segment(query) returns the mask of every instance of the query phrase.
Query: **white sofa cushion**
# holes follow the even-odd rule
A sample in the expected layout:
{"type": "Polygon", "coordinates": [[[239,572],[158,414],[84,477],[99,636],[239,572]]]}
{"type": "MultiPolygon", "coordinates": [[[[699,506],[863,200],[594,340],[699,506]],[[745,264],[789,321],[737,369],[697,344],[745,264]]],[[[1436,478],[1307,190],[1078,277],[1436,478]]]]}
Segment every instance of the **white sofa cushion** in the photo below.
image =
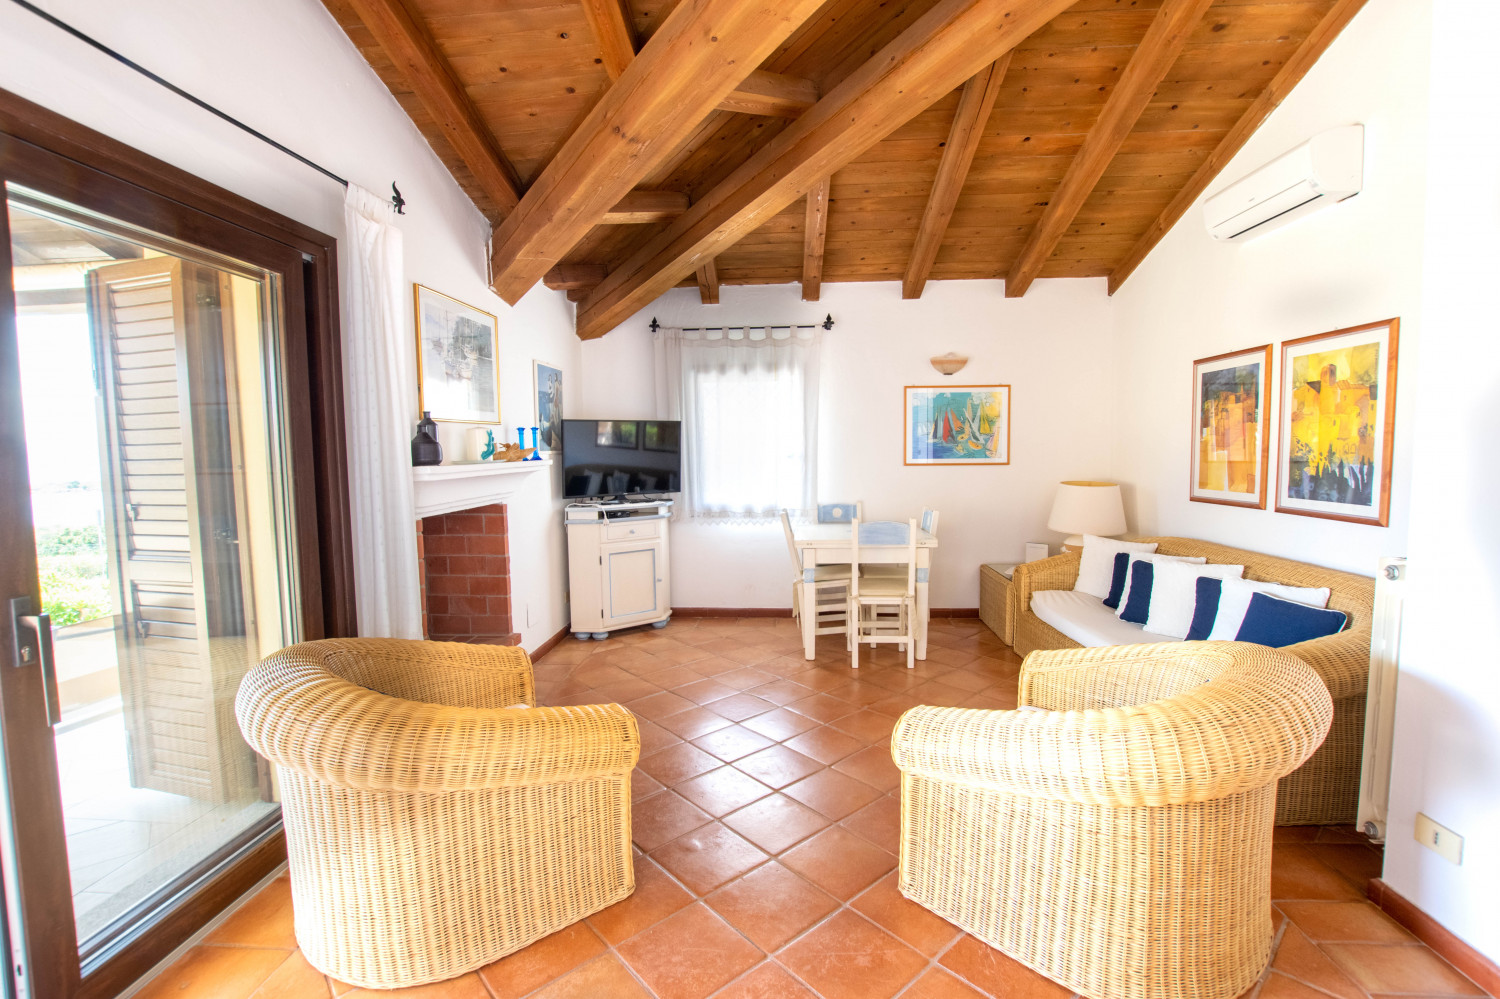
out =
{"type": "Polygon", "coordinates": [[[1126,542],[1086,534],[1079,564],[1079,570],[1074,590],[1103,599],[1109,594],[1113,576],[1115,554],[1122,552],[1151,553],[1156,551],[1157,543],[1126,542]]]}
{"type": "Polygon", "coordinates": [[[1145,606],[1136,608],[1137,614],[1133,620],[1126,618],[1127,608],[1131,608],[1131,600],[1138,578],[1135,568],[1139,562],[1150,562],[1153,567],[1168,563],[1178,563],[1200,565],[1206,563],[1206,557],[1173,556],[1157,554],[1130,554],[1126,570],[1125,585],[1120,597],[1119,604],[1113,611],[1117,617],[1138,625],[1144,625],[1145,615],[1149,613],[1150,594],[1153,590],[1154,570],[1150,577],[1143,577],[1144,596],[1136,596],[1137,601],[1145,599],[1145,606]]]}
{"type": "Polygon", "coordinates": [[[1147,620],[1144,626],[1146,630],[1180,639],[1186,639],[1191,626],[1196,604],[1197,578],[1207,576],[1222,579],[1240,579],[1245,566],[1230,564],[1201,564],[1165,563],[1158,561],[1154,568],[1154,577],[1147,620]]]}
{"type": "Polygon", "coordinates": [[[1168,636],[1150,633],[1138,626],[1118,619],[1111,608],[1104,605],[1101,598],[1076,590],[1045,590],[1034,593],[1031,598],[1031,611],[1040,619],[1070,639],[1086,647],[1140,644],[1178,640],[1168,636]]]}

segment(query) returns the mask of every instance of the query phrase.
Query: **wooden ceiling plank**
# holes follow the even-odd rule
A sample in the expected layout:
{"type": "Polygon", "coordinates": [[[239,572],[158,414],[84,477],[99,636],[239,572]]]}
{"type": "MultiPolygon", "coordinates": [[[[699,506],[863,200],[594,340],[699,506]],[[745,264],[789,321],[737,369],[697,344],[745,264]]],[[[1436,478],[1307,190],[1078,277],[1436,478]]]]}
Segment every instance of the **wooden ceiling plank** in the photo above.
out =
{"type": "Polygon", "coordinates": [[[802,300],[816,303],[820,299],[824,254],[827,230],[829,195],[831,188],[831,177],[826,177],[806,194],[801,282],[802,300]]]}
{"type": "Polygon", "coordinates": [[[688,196],[681,192],[639,189],[629,192],[616,203],[601,219],[601,225],[635,224],[668,221],[685,213],[689,206],[688,196]]]}
{"type": "Polygon", "coordinates": [[[1163,237],[1181,218],[1261,125],[1311,68],[1364,5],[1365,0],[1338,0],[1272,80],[1167,206],[1150,224],[1140,239],[1108,275],[1108,292],[1113,295],[1163,237]]]}
{"type": "Polygon", "coordinates": [[[776,5],[746,4],[737,0],[704,0],[676,7],[621,76],[568,139],[492,237],[492,287],[504,299],[513,305],[640,181],[708,116],[764,58],[821,5],[818,0],[782,0],[776,5]]]}
{"type": "Polygon", "coordinates": [[[520,185],[515,173],[447,62],[427,32],[401,0],[347,0],[396,67],[483,191],[505,214],[514,211],[520,200],[520,185]]]}
{"type": "Polygon", "coordinates": [[[930,274],[970,168],[1013,54],[1008,53],[965,83],[955,114],[903,279],[902,294],[904,299],[919,299],[930,274]]]}
{"type": "Polygon", "coordinates": [[[701,304],[708,305],[719,304],[719,281],[714,259],[710,259],[697,269],[696,274],[700,296],[701,304]]]}
{"type": "Polygon", "coordinates": [[[558,264],[547,272],[543,279],[546,287],[556,290],[583,289],[594,287],[603,281],[607,274],[607,267],[604,263],[576,262],[558,264]]]}
{"type": "Polygon", "coordinates": [[[1213,0],[1164,0],[1116,86],[1024,247],[1005,278],[1005,297],[1021,297],[1041,271],[1076,214],[1104,174],[1119,149],[1148,105],[1155,91],[1202,20],[1213,0]]]}
{"type": "Polygon", "coordinates": [[[611,82],[618,80],[635,57],[636,47],[633,30],[620,0],[582,0],[583,9],[598,42],[603,67],[611,82]]]}
{"type": "Polygon", "coordinates": [[[1070,0],[942,0],[694,204],[687,213],[644,244],[584,301],[577,314],[577,334],[585,340],[603,335],[723,249],[798,198],[835,171],[1010,50],[1049,19],[1072,5],[1070,0]]]}

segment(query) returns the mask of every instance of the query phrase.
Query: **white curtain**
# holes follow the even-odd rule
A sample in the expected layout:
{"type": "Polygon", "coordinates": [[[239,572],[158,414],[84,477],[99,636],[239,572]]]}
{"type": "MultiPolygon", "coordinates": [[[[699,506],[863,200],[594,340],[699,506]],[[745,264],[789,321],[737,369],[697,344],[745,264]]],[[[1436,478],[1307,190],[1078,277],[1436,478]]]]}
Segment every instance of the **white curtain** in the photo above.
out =
{"type": "Polygon", "coordinates": [[[664,328],[655,334],[657,402],[660,418],[683,421],[683,492],[678,509],[687,516],[718,519],[757,519],[775,517],[780,507],[803,512],[815,505],[816,485],[818,366],[821,333],[816,329],[766,329],[698,331],[664,328]]]}
{"type": "Polygon", "coordinates": [[[420,602],[409,442],[414,426],[409,409],[415,394],[408,358],[412,346],[401,298],[404,285],[402,233],[395,227],[393,205],[386,199],[350,183],[345,202],[346,240],[340,251],[348,320],[343,332],[346,432],[348,451],[358,627],[362,637],[421,638],[420,602]]]}

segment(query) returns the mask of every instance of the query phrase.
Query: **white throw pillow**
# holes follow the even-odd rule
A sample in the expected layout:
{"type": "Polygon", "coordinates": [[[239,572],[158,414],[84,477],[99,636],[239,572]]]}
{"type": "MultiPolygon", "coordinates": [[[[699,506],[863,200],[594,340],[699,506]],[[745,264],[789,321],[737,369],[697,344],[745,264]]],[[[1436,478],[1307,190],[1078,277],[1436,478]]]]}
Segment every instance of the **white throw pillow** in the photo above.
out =
{"type": "Polygon", "coordinates": [[[1073,589],[1103,599],[1108,596],[1113,576],[1114,558],[1118,552],[1154,553],[1158,543],[1127,542],[1085,534],[1078,575],[1073,589]]]}
{"type": "Polygon", "coordinates": [[[1234,641],[1237,635],[1254,593],[1260,592],[1309,606],[1325,608],[1331,596],[1330,588],[1305,588],[1243,579],[1233,580],[1227,579],[1223,581],[1218,608],[1208,640],[1215,641],[1234,641]]]}
{"type": "Polygon", "coordinates": [[[1178,563],[1156,564],[1147,620],[1145,631],[1186,640],[1196,608],[1197,578],[1206,576],[1221,579],[1240,579],[1243,573],[1244,565],[1220,564],[1195,565],[1178,563]]]}
{"type": "Polygon", "coordinates": [[[1195,565],[1203,565],[1207,560],[1202,557],[1185,557],[1162,555],[1154,554],[1131,554],[1127,565],[1125,583],[1119,603],[1114,612],[1117,617],[1122,617],[1127,607],[1135,581],[1135,565],[1141,561],[1147,561],[1156,566],[1172,563],[1179,563],[1195,565]]]}

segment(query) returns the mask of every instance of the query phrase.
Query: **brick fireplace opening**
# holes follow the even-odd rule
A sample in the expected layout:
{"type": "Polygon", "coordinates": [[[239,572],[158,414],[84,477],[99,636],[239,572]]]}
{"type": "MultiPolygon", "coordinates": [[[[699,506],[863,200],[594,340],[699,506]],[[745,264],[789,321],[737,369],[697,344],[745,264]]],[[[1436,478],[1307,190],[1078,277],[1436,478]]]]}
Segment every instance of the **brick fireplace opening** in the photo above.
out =
{"type": "Polygon", "coordinates": [[[507,514],[504,504],[493,504],[424,518],[417,521],[417,544],[423,606],[424,630],[428,639],[502,645],[519,645],[520,635],[512,631],[507,514]]]}

